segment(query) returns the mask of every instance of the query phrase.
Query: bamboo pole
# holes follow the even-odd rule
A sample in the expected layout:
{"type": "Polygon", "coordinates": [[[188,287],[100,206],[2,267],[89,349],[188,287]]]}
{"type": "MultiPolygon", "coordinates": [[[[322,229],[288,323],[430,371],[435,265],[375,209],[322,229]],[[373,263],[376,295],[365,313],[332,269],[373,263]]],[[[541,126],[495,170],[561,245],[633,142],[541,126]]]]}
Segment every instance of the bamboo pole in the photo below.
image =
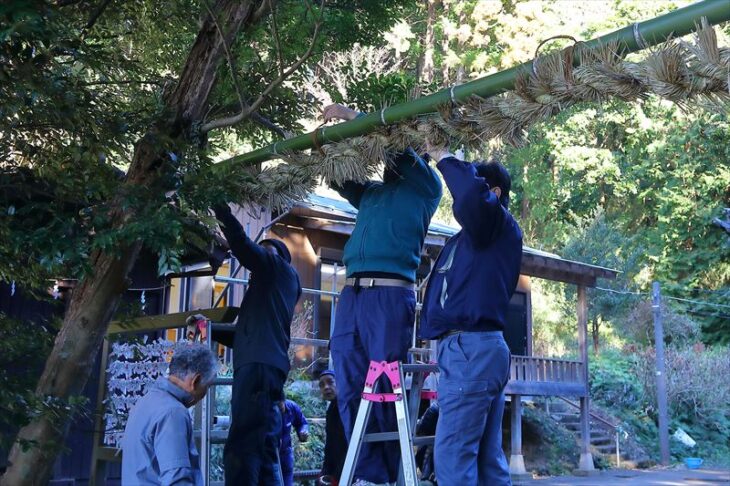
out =
{"type": "MultiPolygon", "coordinates": [[[[306,150],[321,145],[367,134],[379,127],[417,116],[436,112],[438,106],[452,102],[462,101],[474,95],[486,98],[511,90],[519,73],[532,70],[532,60],[509,69],[463,84],[444,89],[433,94],[362,116],[354,120],[327,127],[323,127],[313,132],[301,135],[222,161],[214,167],[233,164],[249,166],[271,159],[284,152],[306,150]]],[[[730,20],[730,0],[704,0],[652,19],[631,25],[576,46],[573,56],[573,64],[578,66],[581,50],[590,49],[616,41],[624,53],[636,52],[661,43],[672,37],[681,37],[694,31],[701,18],[705,17],[711,26],[730,20]]]]}

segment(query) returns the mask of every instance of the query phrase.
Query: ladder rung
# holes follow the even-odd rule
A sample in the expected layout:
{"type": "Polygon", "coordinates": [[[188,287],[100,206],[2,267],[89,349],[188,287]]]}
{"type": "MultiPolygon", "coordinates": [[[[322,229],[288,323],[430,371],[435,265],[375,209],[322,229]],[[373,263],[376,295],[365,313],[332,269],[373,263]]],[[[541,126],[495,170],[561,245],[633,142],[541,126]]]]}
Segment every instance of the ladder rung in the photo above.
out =
{"type": "Polygon", "coordinates": [[[438,364],[402,364],[402,369],[404,373],[427,373],[425,372],[433,373],[438,372],[438,364]]]}
{"type": "MultiPolygon", "coordinates": [[[[399,440],[398,432],[384,432],[380,433],[370,433],[365,435],[362,442],[378,442],[395,441],[399,440]]],[[[433,445],[436,436],[417,436],[413,438],[413,446],[429,445],[433,445]]]]}
{"type": "Polygon", "coordinates": [[[433,445],[435,440],[435,436],[417,436],[413,438],[413,446],[433,445]]]}
{"type": "Polygon", "coordinates": [[[363,438],[362,442],[377,442],[394,441],[398,441],[399,437],[398,432],[383,432],[379,433],[372,433],[366,434],[363,438]]]}

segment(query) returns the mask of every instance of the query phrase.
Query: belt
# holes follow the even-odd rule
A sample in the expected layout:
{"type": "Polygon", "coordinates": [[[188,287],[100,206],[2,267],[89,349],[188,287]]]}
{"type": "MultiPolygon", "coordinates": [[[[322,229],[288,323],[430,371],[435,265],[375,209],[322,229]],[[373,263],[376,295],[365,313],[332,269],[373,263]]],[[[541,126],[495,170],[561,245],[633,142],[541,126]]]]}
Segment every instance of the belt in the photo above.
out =
{"type": "Polygon", "coordinates": [[[347,278],[345,283],[349,286],[370,288],[371,287],[397,287],[415,290],[415,284],[404,280],[387,278],[379,278],[360,277],[356,278],[347,278]]]}
{"type": "Polygon", "coordinates": [[[453,335],[464,333],[466,331],[458,330],[452,330],[443,333],[436,338],[439,340],[441,340],[453,335]]]}
{"type": "Polygon", "coordinates": [[[465,333],[470,333],[475,332],[473,333],[489,334],[493,333],[495,335],[503,336],[503,331],[477,331],[455,330],[450,330],[439,335],[436,339],[441,340],[454,335],[465,333]]]}

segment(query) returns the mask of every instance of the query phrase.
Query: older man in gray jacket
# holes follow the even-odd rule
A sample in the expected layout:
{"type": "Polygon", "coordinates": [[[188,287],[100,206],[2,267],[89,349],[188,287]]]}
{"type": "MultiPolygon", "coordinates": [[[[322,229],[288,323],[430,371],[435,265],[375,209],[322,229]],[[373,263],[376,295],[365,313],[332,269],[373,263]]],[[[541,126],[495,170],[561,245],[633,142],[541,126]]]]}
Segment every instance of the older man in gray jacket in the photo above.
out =
{"type": "Polygon", "coordinates": [[[194,443],[192,422],[188,409],[202,399],[216,376],[218,367],[218,359],[209,348],[201,344],[181,343],[175,350],[169,366],[169,376],[158,380],[145,396],[138,400],[130,413],[122,442],[123,457],[122,466],[122,486],[152,485],[199,486],[204,485],[199,463],[199,456],[194,443]]]}

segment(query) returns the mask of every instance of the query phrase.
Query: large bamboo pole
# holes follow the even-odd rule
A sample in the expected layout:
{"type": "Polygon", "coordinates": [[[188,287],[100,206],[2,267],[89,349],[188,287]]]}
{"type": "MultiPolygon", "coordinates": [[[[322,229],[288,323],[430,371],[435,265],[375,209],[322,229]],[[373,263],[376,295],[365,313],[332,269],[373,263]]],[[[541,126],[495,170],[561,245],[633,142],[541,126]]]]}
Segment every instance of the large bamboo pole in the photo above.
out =
{"type": "MultiPolygon", "coordinates": [[[[273,158],[285,151],[299,151],[315,147],[315,141],[320,145],[367,134],[378,127],[421,115],[435,112],[438,106],[454,101],[462,101],[473,95],[477,95],[486,98],[511,90],[519,73],[532,70],[532,60],[509,69],[408,102],[386,108],[349,121],[284,140],[248,153],[236,156],[221,162],[216,166],[235,164],[250,166],[273,158]]],[[[711,26],[730,20],[730,0],[705,0],[652,19],[631,25],[576,46],[573,56],[574,66],[579,63],[581,49],[589,49],[612,42],[617,42],[624,53],[639,51],[661,43],[672,37],[679,37],[693,32],[702,17],[706,18],[711,26]]]]}

